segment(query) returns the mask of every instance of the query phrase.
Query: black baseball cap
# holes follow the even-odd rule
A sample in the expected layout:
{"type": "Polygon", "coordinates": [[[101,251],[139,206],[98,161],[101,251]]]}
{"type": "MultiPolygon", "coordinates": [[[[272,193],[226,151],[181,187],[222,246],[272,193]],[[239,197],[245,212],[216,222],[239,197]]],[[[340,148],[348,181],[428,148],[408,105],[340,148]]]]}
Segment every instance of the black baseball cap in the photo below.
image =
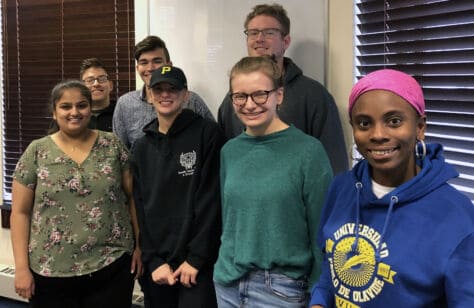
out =
{"type": "Polygon", "coordinates": [[[150,81],[150,87],[152,88],[160,83],[168,83],[174,86],[180,90],[187,88],[187,81],[183,71],[180,68],[172,66],[162,66],[153,72],[150,81]]]}

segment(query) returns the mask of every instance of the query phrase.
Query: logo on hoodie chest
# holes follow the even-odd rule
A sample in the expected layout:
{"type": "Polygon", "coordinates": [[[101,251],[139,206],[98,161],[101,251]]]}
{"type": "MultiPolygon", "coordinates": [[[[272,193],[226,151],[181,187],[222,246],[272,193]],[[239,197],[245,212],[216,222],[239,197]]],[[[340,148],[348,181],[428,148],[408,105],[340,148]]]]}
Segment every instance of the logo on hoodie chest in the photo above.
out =
{"type": "Polygon", "coordinates": [[[179,161],[184,170],[180,171],[178,171],[178,174],[182,176],[189,176],[193,175],[195,171],[196,157],[196,153],[193,149],[193,152],[181,153],[179,157],[179,161]]]}
{"type": "Polygon", "coordinates": [[[332,237],[327,239],[325,248],[328,259],[333,285],[335,289],[335,301],[336,307],[357,308],[361,304],[375,299],[382,291],[386,283],[394,284],[393,278],[396,274],[387,263],[381,261],[389,255],[389,250],[386,244],[380,242],[381,238],[380,233],[371,227],[364,225],[359,225],[358,232],[355,229],[357,224],[351,223],[347,223],[342,226],[333,233],[332,237]]]}

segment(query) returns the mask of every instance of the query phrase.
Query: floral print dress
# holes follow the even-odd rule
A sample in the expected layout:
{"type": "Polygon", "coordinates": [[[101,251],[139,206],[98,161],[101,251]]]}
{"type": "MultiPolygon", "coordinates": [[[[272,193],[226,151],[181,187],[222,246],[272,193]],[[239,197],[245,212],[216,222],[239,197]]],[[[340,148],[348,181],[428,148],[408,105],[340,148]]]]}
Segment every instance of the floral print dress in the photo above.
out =
{"type": "Polygon", "coordinates": [[[31,218],[29,246],[29,256],[30,266],[33,271],[43,276],[64,277],[83,275],[94,272],[110,264],[125,253],[132,254],[133,244],[133,232],[127,199],[122,187],[122,172],[129,168],[129,153],[114,134],[98,130],[98,136],[87,158],[80,165],[72,160],[59,148],[49,136],[33,141],[23,154],[18,162],[13,176],[16,181],[34,191],[34,201],[31,218]]]}

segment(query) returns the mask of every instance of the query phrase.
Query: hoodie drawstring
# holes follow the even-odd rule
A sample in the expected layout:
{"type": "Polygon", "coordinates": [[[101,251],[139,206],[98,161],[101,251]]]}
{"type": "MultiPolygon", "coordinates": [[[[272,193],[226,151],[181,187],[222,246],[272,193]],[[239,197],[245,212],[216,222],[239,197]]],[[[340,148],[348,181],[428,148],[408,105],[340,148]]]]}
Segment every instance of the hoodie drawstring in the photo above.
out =
{"type": "MultiPolygon", "coordinates": [[[[395,204],[398,203],[398,197],[393,195],[390,199],[389,207],[387,213],[380,238],[380,240],[375,252],[375,257],[377,264],[380,260],[380,253],[383,243],[383,241],[390,219],[395,204]]],[[[357,252],[357,248],[359,239],[360,212],[360,197],[363,186],[361,182],[356,182],[355,186],[357,190],[356,213],[355,240],[351,248],[353,253],[357,252]]]]}
{"type": "Polygon", "coordinates": [[[377,248],[375,254],[377,264],[380,260],[380,253],[384,238],[385,233],[389,223],[391,214],[395,203],[398,203],[398,198],[397,196],[393,196],[390,198],[390,202],[389,206],[385,220],[380,239],[379,244],[377,248]]]}
{"type": "Polygon", "coordinates": [[[352,252],[357,252],[357,248],[359,239],[359,233],[360,213],[360,194],[363,186],[361,182],[357,182],[356,185],[357,192],[356,211],[356,227],[355,225],[356,235],[355,240],[351,248],[352,248],[352,252]]]}

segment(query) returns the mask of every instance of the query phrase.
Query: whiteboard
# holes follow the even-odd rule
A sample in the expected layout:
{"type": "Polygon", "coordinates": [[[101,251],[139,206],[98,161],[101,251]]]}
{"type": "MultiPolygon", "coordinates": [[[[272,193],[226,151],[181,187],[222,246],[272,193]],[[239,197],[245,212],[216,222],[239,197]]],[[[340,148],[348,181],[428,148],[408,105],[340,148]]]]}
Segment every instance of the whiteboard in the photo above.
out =
{"type": "Polygon", "coordinates": [[[199,94],[204,100],[214,115],[229,89],[228,80],[230,69],[241,58],[247,55],[246,42],[243,25],[247,15],[256,4],[267,3],[280,3],[286,10],[291,22],[290,34],[291,38],[291,44],[285,55],[292,58],[305,74],[325,84],[325,69],[327,26],[327,0],[291,0],[283,1],[279,0],[267,2],[238,0],[135,0],[135,34],[136,43],[148,35],[156,35],[162,38],[167,44],[173,64],[183,69],[188,79],[189,89],[199,94]]]}

